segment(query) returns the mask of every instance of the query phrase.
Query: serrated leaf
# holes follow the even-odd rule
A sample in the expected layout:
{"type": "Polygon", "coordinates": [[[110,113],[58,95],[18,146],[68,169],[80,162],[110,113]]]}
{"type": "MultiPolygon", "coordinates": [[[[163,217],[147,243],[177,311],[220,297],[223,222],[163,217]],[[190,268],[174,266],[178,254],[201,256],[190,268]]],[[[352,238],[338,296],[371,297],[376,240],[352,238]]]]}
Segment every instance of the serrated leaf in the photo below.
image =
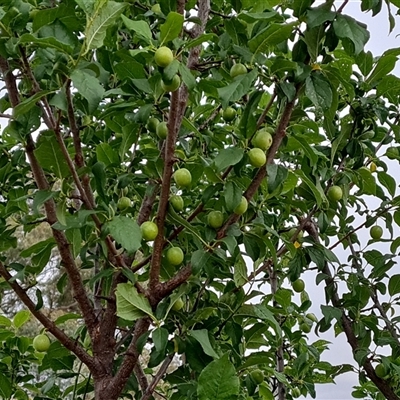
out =
{"type": "Polygon", "coordinates": [[[215,351],[212,346],[210,342],[208,331],[209,330],[203,329],[199,330],[194,330],[190,331],[190,335],[197,340],[200,344],[204,352],[211,357],[215,358],[219,358],[218,354],[215,351]]]}
{"type": "Polygon", "coordinates": [[[133,321],[138,319],[146,315],[151,317],[155,322],[156,320],[154,316],[149,302],[147,298],[143,295],[138,293],[135,287],[130,283],[123,283],[117,285],[116,295],[117,303],[117,314],[119,317],[129,321],[133,321]]]}
{"type": "Polygon", "coordinates": [[[93,113],[97,108],[104,95],[105,90],[101,85],[98,79],[93,76],[87,72],[83,70],[76,70],[72,72],[71,77],[74,86],[83,97],[88,101],[89,107],[89,112],[93,113]]]}
{"type": "Polygon", "coordinates": [[[142,238],[141,231],[137,223],[131,218],[123,216],[115,216],[112,221],[106,223],[104,228],[113,238],[115,240],[126,249],[129,253],[133,253],[141,247],[141,240],[142,238]]]}
{"type": "Polygon", "coordinates": [[[149,24],[145,21],[142,20],[138,21],[134,21],[122,15],[121,17],[126,27],[130,30],[136,33],[136,35],[143,39],[148,43],[146,44],[152,44],[152,35],[151,30],[149,24]]]}
{"type": "Polygon", "coordinates": [[[272,312],[268,310],[265,306],[261,304],[258,304],[254,306],[254,310],[255,314],[256,315],[263,320],[268,321],[272,326],[276,334],[279,339],[282,337],[282,332],[281,328],[279,324],[275,318],[272,312]]]}
{"type": "Polygon", "coordinates": [[[85,44],[86,46],[84,54],[86,54],[89,50],[98,48],[102,46],[105,38],[107,29],[114,24],[126,6],[126,3],[120,3],[113,1],[108,1],[106,4],[96,10],[94,14],[87,14],[87,21],[85,33],[85,44]]]}
{"type": "Polygon", "coordinates": [[[237,397],[239,393],[240,384],[233,364],[230,362],[228,354],[224,354],[220,359],[213,361],[204,368],[200,374],[198,381],[197,394],[199,400],[231,400],[237,397]]]}
{"type": "Polygon", "coordinates": [[[183,15],[176,12],[169,12],[166,20],[164,24],[160,28],[160,40],[162,44],[166,43],[178,37],[181,31],[182,31],[184,19],[183,15]]]}

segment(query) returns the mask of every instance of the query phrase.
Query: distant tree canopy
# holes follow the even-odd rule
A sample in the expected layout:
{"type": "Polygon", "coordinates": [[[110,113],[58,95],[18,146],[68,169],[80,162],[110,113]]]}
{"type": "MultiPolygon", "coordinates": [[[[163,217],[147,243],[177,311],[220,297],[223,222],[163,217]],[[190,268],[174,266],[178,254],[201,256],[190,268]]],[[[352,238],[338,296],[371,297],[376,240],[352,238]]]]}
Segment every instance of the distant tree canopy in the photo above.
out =
{"type": "MultiPolygon", "coordinates": [[[[315,384],[332,383],[339,374],[357,372],[360,381],[351,395],[356,398],[400,400],[400,371],[399,312],[400,277],[395,268],[399,245],[400,203],[394,171],[400,159],[399,97],[400,79],[392,73],[400,53],[397,47],[376,57],[364,49],[370,35],[366,26],[345,13],[348,1],[187,0],[131,1],[93,0],[0,0],[0,74],[2,82],[0,116],[9,120],[0,133],[0,270],[3,311],[0,317],[0,399],[93,399],[100,400],[164,398],[174,400],[286,400],[308,395],[317,398],[315,384]],[[323,359],[329,343],[321,334],[328,331],[346,337],[355,365],[333,365],[323,359]],[[33,317],[44,326],[35,340],[22,327],[33,317]],[[304,277],[315,279],[316,289],[308,293],[304,277]],[[324,297],[318,318],[309,308],[324,297]],[[382,253],[376,243],[387,242],[387,253],[382,253]],[[311,329],[322,336],[314,342],[310,338],[311,329]],[[372,196],[378,206],[372,210],[368,202],[372,196]],[[11,316],[5,304],[18,313],[11,316]]],[[[361,10],[372,14],[387,13],[392,31],[399,0],[361,0],[361,10]]]]}

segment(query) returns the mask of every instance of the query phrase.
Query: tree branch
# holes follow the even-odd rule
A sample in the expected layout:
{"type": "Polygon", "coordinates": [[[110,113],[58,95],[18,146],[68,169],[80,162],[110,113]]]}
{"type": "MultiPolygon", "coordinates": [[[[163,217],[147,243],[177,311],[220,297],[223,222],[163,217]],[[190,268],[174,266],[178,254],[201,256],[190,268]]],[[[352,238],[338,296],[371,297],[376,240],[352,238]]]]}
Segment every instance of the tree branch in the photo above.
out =
{"type": "MultiPolygon", "coordinates": [[[[52,228],[53,237],[55,238],[62,261],[70,280],[73,288],[75,298],[78,303],[89,332],[93,332],[97,323],[93,307],[88,297],[84,287],[80,273],[71,252],[69,243],[64,233],[52,228]]],[[[49,190],[49,185],[47,179],[43,170],[37,160],[34,153],[35,145],[31,135],[29,133],[26,137],[25,151],[30,164],[34,179],[39,190],[49,190]]],[[[12,107],[16,107],[19,103],[19,99],[18,90],[15,77],[10,70],[8,62],[4,58],[0,57],[0,69],[4,77],[12,107]]],[[[47,220],[50,226],[57,222],[56,207],[53,198],[44,203],[47,220]]]]}
{"type": "Polygon", "coordinates": [[[95,362],[94,358],[89,355],[77,341],[73,340],[69,337],[60,329],[55,325],[53,321],[43,314],[40,310],[36,309],[36,306],[26,292],[17,282],[2,263],[0,261],[0,275],[5,279],[16,294],[38,321],[68,349],[74,353],[81,361],[87,365],[90,370],[94,370],[98,367],[95,362]]]}
{"type": "Polygon", "coordinates": [[[173,359],[174,355],[173,353],[166,358],[158,371],[144,394],[141,398],[140,400],[146,400],[150,399],[158,384],[166,372],[173,359]]]}
{"type": "Polygon", "coordinates": [[[139,319],[136,323],[133,337],[119,369],[117,373],[107,385],[107,386],[103,388],[104,394],[103,399],[105,400],[109,397],[112,397],[108,394],[116,393],[120,393],[125,385],[135,366],[138,361],[139,355],[137,348],[137,342],[140,337],[148,331],[150,324],[150,319],[147,317],[139,319]]]}
{"type": "MultiPolygon", "coordinates": [[[[332,305],[342,311],[341,321],[347,340],[351,347],[354,354],[359,348],[358,339],[354,333],[351,319],[343,311],[337,288],[334,282],[334,278],[326,261],[322,272],[329,277],[325,281],[327,289],[332,293],[331,300],[332,305]]],[[[370,360],[367,357],[363,364],[363,366],[368,376],[371,380],[378,388],[387,400],[399,400],[399,398],[385,380],[382,379],[377,376],[370,360]]],[[[304,228],[317,243],[319,243],[318,229],[313,221],[308,221],[304,228]]]]}

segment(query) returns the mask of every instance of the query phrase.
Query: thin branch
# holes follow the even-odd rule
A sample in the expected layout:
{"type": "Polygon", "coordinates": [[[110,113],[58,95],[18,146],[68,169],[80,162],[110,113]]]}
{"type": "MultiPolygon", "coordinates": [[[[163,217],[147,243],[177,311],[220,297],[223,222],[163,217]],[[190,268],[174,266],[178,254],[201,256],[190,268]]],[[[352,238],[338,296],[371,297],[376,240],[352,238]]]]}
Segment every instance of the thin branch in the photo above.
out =
{"type": "MultiPolygon", "coordinates": [[[[65,235],[62,231],[52,229],[53,237],[55,238],[62,261],[70,280],[73,288],[75,298],[78,303],[89,332],[93,332],[97,323],[92,304],[90,302],[84,287],[80,273],[70,249],[70,245],[65,235]]],[[[35,145],[32,137],[29,133],[26,137],[25,149],[38,190],[49,190],[49,185],[46,176],[37,159],[34,153],[35,145]]],[[[19,103],[18,89],[16,83],[16,79],[10,70],[9,64],[4,58],[0,57],[0,69],[4,77],[12,107],[16,107],[19,103]]],[[[51,198],[44,203],[45,210],[48,223],[53,226],[57,221],[55,201],[51,198]]]]}
{"type": "MultiPolygon", "coordinates": [[[[35,94],[41,91],[40,85],[38,83],[31,69],[29,61],[26,55],[25,49],[21,46],[19,46],[22,58],[22,65],[25,71],[26,76],[29,78],[33,85],[33,90],[35,94]]],[[[38,102],[43,112],[43,118],[45,122],[49,129],[56,129],[56,121],[54,117],[51,109],[46,97],[44,97],[38,102]]]]}
{"type": "MultiPolygon", "coordinates": [[[[352,321],[344,312],[342,307],[337,288],[335,284],[333,276],[327,262],[326,261],[322,272],[328,277],[325,281],[327,290],[332,293],[330,301],[331,300],[332,305],[342,311],[342,316],[341,318],[342,326],[348,341],[354,353],[360,348],[358,340],[353,330],[352,321]]],[[[363,366],[369,378],[378,388],[387,400],[400,400],[387,382],[376,375],[374,367],[371,363],[370,359],[366,358],[363,364],[363,366]]],[[[317,244],[319,240],[318,230],[314,222],[310,221],[305,225],[305,229],[317,244]]]]}
{"type": "MultiPolygon", "coordinates": [[[[300,87],[300,85],[297,85],[296,90],[296,94],[293,99],[293,100],[287,103],[281,117],[274,136],[272,144],[267,155],[267,165],[274,163],[275,156],[286,134],[286,129],[289,123],[295,104],[300,87]]],[[[247,200],[251,200],[257,191],[267,174],[265,166],[259,169],[250,185],[245,192],[244,196],[247,200]]],[[[232,214],[220,229],[217,234],[218,239],[225,237],[228,227],[239,220],[240,216],[236,214],[232,214]]]]}
{"type": "Polygon", "coordinates": [[[158,371],[144,394],[141,398],[140,400],[146,400],[150,399],[158,384],[166,372],[173,359],[174,355],[173,353],[166,358],[158,371]]]}
{"type": "MultiPolygon", "coordinates": [[[[116,374],[104,389],[104,394],[103,398],[107,399],[108,394],[119,393],[121,392],[130,376],[135,366],[138,361],[139,355],[137,348],[137,342],[140,337],[148,331],[150,324],[150,319],[146,317],[137,321],[135,325],[134,335],[122,362],[122,363],[116,374]]],[[[113,396],[109,396],[110,398],[113,396]]]]}
{"type": "Polygon", "coordinates": [[[40,321],[44,327],[60,341],[64,346],[75,354],[76,354],[79,359],[88,366],[91,370],[96,368],[95,360],[87,353],[77,341],[72,339],[65,334],[62,330],[57,327],[57,325],[40,311],[36,307],[36,306],[26,292],[17,282],[0,261],[0,275],[5,279],[16,294],[38,321],[40,321]]]}

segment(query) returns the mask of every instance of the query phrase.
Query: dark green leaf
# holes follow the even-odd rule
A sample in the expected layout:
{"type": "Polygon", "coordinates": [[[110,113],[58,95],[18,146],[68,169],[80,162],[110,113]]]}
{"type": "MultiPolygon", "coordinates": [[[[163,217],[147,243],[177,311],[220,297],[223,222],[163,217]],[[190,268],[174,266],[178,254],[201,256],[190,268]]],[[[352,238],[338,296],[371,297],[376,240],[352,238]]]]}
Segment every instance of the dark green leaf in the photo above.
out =
{"type": "Polygon", "coordinates": [[[257,76],[257,72],[258,71],[254,70],[238,77],[232,83],[227,86],[218,89],[218,93],[221,99],[222,105],[225,109],[229,104],[231,102],[235,102],[239,100],[246,94],[247,94],[250,89],[253,85],[253,83],[257,76]]]}
{"type": "Polygon", "coordinates": [[[147,315],[151,317],[154,321],[155,319],[153,315],[152,310],[147,298],[143,295],[138,293],[135,287],[130,283],[122,283],[117,285],[116,297],[117,301],[117,315],[122,318],[129,321],[133,321],[147,315]]]}
{"type": "Polygon", "coordinates": [[[203,369],[199,377],[198,382],[197,393],[199,400],[228,400],[234,398],[239,394],[239,379],[236,375],[234,365],[230,362],[228,354],[224,354],[220,359],[213,361],[203,369]]]}
{"type": "Polygon", "coordinates": [[[105,223],[105,230],[108,231],[111,236],[130,253],[133,253],[141,247],[141,240],[142,238],[141,231],[137,223],[133,219],[123,216],[115,216],[112,221],[105,223]]]}
{"type": "Polygon", "coordinates": [[[160,38],[161,43],[164,44],[177,38],[182,30],[183,26],[184,19],[183,15],[176,12],[169,12],[167,18],[165,22],[160,28],[161,33],[160,38]]]}
{"type": "Polygon", "coordinates": [[[215,351],[212,346],[210,342],[208,330],[204,329],[200,329],[202,330],[194,330],[190,331],[190,335],[199,342],[204,352],[211,357],[215,358],[219,358],[218,354],[215,351]]]}
{"type": "Polygon", "coordinates": [[[354,46],[354,55],[358,55],[363,49],[369,38],[369,33],[365,27],[365,25],[357,21],[353,18],[349,16],[341,14],[337,14],[337,16],[333,24],[334,29],[337,36],[342,39],[348,40],[352,42],[354,46]]]}
{"type": "Polygon", "coordinates": [[[313,103],[315,107],[320,108],[325,111],[329,109],[332,103],[332,90],[330,84],[320,73],[314,73],[306,79],[306,94],[313,103]]]}
{"type": "Polygon", "coordinates": [[[242,160],[244,154],[244,150],[242,148],[234,147],[230,147],[232,148],[227,148],[220,151],[220,152],[215,159],[214,162],[217,172],[219,172],[223,170],[229,166],[234,165],[241,161],[241,158],[242,160]]]}
{"type": "Polygon", "coordinates": [[[398,274],[394,275],[392,275],[389,280],[388,289],[390,296],[393,296],[399,293],[400,293],[400,275],[398,274]]]}

